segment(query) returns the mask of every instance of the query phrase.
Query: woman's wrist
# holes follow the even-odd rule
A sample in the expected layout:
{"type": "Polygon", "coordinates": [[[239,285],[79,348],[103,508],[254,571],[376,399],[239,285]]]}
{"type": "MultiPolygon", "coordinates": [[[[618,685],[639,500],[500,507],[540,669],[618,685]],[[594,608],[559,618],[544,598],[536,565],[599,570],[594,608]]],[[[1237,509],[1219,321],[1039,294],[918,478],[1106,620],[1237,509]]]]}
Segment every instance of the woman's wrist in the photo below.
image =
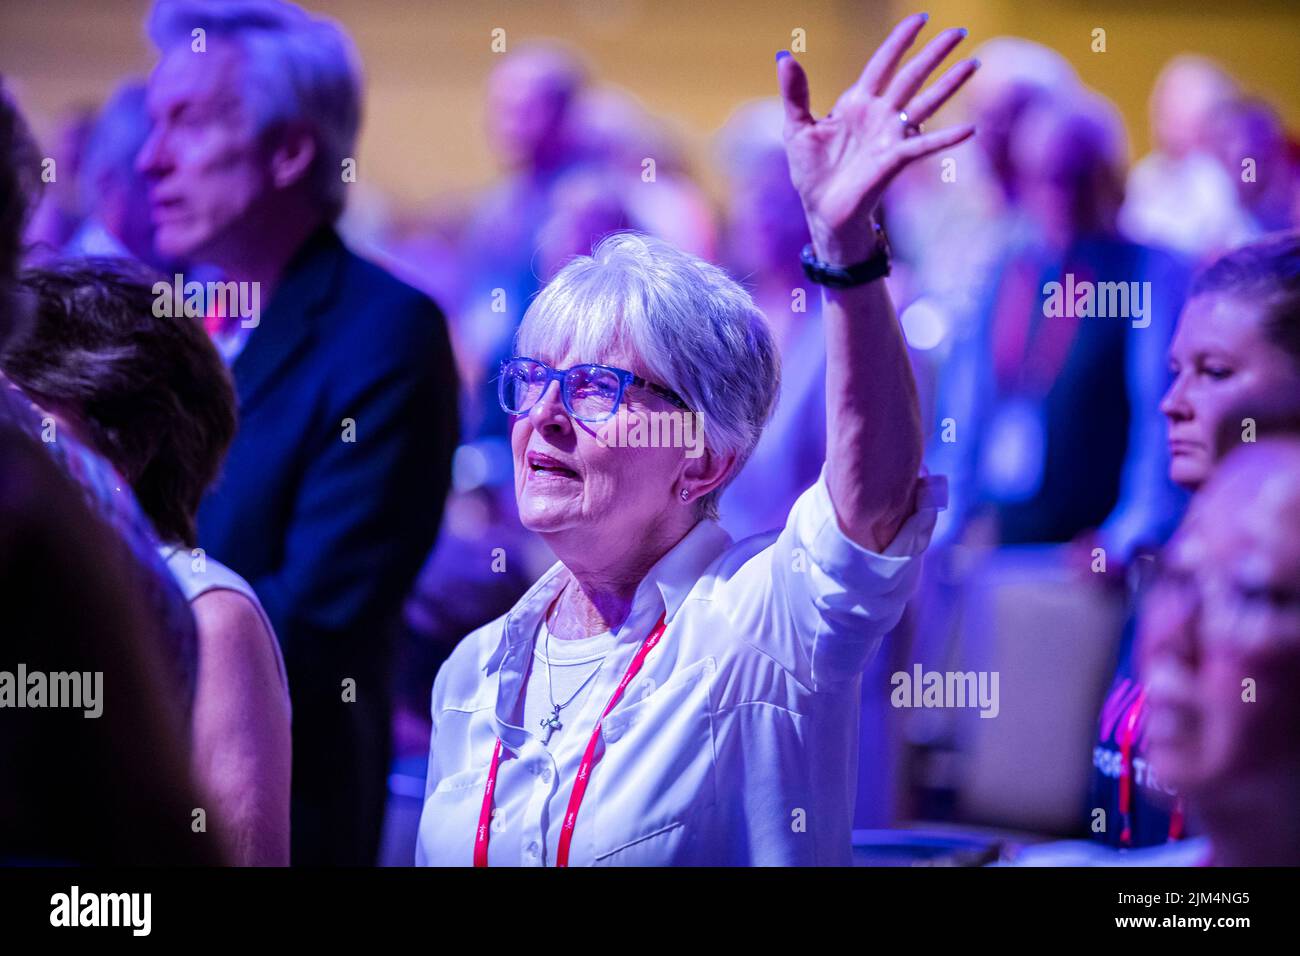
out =
{"type": "Polygon", "coordinates": [[[880,240],[872,217],[866,217],[865,221],[859,221],[850,226],[831,228],[809,222],[810,236],[816,257],[829,265],[844,268],[864,262],[875,254],[879,247],[880,240]]]}

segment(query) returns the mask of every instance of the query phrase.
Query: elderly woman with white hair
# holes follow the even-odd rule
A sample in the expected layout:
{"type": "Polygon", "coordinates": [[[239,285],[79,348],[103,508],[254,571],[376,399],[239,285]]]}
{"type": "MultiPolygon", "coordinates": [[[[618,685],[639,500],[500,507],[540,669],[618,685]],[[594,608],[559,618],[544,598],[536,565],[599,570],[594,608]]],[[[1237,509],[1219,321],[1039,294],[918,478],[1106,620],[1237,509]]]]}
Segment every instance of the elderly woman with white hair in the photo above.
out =
{"type": "Polygon", "coordinates": [[[804,71],[790,55],[777,55],[790,167],[814,240],[803,256],[809,275],[826,286],[828,456],[821,477],[795,504],[783,529],[734,543],[716,522],[716,500],[756,444],[778,392],[779,362],[768,329],[748,294],[719,269],[652,239],[620,234],[568,265],[531,305],[518,333],[516,357],[503,364],[499,394],[510,423],[522,523],[545,538],[559,559],[507,614],[465,638],[439,673],[433,689],[431,754],[416,862],[430,865],[848,864],[861,671],[909,597],[939,504],[933,483],[920,478],[921,427],[906,347],[883,282],[889,251],[871,217],[885,187],[904,165],[969,138],[971,126],[924,134],[919,128],[970,76],[977,64],[960,62],[923,93],[925,80],[966,33],[946,30],[905,66],[899,63],[927,20],[918,14],[900,23],[826,117],[813,119],[804,71]],[[643,440],[654,421],[680,420],[679,439],[692,434],[689,421],[704,421],[704,444],[643,440]]]}

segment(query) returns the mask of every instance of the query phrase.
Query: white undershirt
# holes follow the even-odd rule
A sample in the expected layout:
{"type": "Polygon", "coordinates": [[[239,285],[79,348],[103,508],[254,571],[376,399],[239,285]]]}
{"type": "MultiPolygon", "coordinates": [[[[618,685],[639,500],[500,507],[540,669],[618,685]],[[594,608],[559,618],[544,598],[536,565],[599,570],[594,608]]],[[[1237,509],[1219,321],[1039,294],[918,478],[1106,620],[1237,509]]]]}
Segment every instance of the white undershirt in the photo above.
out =
{"type": "MultiPolygon", "coordinates": [[[[560,727],[552,732],[547,747],[553,754],[561,740],[567,740],[573,727],[586,708],[592,688],[599,682],[593,675],[615,644],[615,637],[611,631],[580,639],[562,640],[550,634],[549,649],[549,691],[548,686],[547,624],[543,620],[538,630],[531,667],[524,696],[524,714],[523,727],[540,740],[545,740],[546,734],[540,724],[541,720],[552,713],[552,702],[563,705],[559,715],[560,727]]],[[[581,736],[589,736],[595,724],[575,731],[581,736]]]]}
{"type": "MultiPolygon", "coordinates": [[[[576,697],[559,711],[560,728],[553,731],[545,747],[551,756],[556,780],[546,779],[554,806],[543,824],[546,834],[544,865],[555,865],[563,814],[582,754],[595,724],[595,717],[586,711],[593,689],[602,680],[594,675],[617,641],[610,631],[590,637],[576,640],[550,639],[550,676],[554,683],[548,695],[547,650],[548,629],[544,621],[538,626],[523,696],[522,713],[518,700],[512,714],[512,722],[522,727],[540,743],[547,737],[539,722],[552,712],[551,697],[561,704],[576,692],[576,697]]],[[[517,804],[506,805],[499,802],[496,812],[503,814],[500,829],[494,828],[489,847],[492,864],[518,865],[524,854],[524,831],[522,811],[517,804]]]]}

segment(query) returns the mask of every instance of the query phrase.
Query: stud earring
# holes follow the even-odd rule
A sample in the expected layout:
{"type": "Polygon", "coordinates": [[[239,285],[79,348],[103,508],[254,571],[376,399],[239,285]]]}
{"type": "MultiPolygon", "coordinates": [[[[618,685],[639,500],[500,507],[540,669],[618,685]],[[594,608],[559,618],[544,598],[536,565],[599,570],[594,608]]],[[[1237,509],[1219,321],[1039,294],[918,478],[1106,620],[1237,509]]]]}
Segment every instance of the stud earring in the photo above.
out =
{"type": "Polygon", "coordinates": [[[682,489],[680,493],[680,497],[683,502],[687,501],[689,497],[689,491],[686,489],[682,489]]]}

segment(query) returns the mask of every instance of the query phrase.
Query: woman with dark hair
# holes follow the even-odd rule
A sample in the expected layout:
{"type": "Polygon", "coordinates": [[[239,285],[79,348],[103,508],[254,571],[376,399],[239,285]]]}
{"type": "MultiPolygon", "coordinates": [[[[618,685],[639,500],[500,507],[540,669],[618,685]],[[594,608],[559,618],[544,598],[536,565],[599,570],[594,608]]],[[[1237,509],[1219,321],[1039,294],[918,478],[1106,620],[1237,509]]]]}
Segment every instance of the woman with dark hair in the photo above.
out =
{"type": "MultiPolygon", "coordinates": [[[[1196,275],[1168,352],[1173,380],[1159,407],[1167,420],[1171,479],[1193,493],[1209,480],[1220,458],[1232,446],[1224,437],[1234,432],[1245,442],[1300,414],[1300,233],[1292,232],[1262,239],[1225,254],[1196,275]]],[[[1098,741],[1094,748],[1093,837],[1120,848],[1149,846],[1181,837],[1185,831],[1181,801],[1147,761],[1147,689],[1136,673],[1133,648],[1137,622],[1131,619],[1121,642],[1119,667],[1101,714],[1098,741]]]]}
{"type": "Polygon", "coordinates": [[[35,318],[29,331],[15,339],[0,358],[0,369],[35,404],[61,428],[103,454],[127,480],[162,541],[161,556],[193,609],[198,631],[198,673],[193,716],[193,749],[196,775],[213,799],[231,842],[231,859],[242,864],[288,863],[290,712],[284,667],[274,633],[254,592],[244,580],[196,547],[195,514],[204,492],[215,481],[236,427],[235,396],[225,367],[200,324],[190,319],[155,316],[152,275],[125,260],[79,260],[23,274],[22,285],[34,300],[35,318]]]}

